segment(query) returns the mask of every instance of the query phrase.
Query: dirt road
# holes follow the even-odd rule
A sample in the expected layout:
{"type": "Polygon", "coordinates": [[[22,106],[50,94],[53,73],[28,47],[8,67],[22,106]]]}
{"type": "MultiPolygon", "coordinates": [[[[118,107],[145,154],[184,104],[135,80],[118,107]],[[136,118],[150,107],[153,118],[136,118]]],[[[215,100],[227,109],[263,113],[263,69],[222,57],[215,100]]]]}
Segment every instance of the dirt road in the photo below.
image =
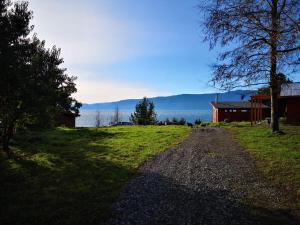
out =
{"type": "Polygon", "coordinates": [[[219,128],[210,128],[208,129],[195,129],[191,135],[180,145],[158,155],[144,165],[140,170],[140,174],[131,182],[127,186],[113,207],[113,215],[108,225],[192,225],[196,224],[207,225],[256,225],[260,224],[271,225],[275,224],[286,225],[298,224],[286,208],[292,199],[274,187],[259,174],[252,159],[239,145],[234,142],[226,130],[219,128]]]}

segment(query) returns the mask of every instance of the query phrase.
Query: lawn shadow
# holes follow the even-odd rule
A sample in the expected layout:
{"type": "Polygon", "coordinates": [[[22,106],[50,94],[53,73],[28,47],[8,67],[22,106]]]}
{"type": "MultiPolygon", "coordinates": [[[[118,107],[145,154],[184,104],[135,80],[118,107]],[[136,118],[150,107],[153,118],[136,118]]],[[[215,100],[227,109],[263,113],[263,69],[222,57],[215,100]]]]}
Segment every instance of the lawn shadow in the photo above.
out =
{"type": "Polygon", "coordinates": [[[59,129],[54,131],[48,132],[25,134],[16,138],[17,148],[22,150],[16,151],[16,158],[13,160],[5,160],[3,158],[0,162],[0,197],[1,201],[0,220],[0,224],[22,225],[73,224],[102,224],[110,212],[111,202],[116,199],[121,189],[131,176],[133,176],[133,172],[105,158],[105,154],[111,150],[109,146],[100,144],[103,140],[115,137],[118,133],[111,133],[86,129],[70,130],[59,129]],[[96,146],[92,145],[96,142],[96,146]],[[35,145],[35,149],[31,148],[35,145]]]}

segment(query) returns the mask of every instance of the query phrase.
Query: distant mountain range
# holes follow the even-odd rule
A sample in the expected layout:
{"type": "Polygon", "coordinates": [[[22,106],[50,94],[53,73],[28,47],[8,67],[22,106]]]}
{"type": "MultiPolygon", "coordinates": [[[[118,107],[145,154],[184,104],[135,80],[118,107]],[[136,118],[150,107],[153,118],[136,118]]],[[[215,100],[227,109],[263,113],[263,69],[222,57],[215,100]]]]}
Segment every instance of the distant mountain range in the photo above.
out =
{"type": "MultiPolygon", "coordinates": [[[[211,107],[209,103],[216,100],[217,95],[219,101],[234,101],[249,100],[251,95],[252,95],[256,92],[252,90],[238,90],[222,93],[197,94],[187,94],[177,95],[164,97],[160,97],[148,98],[155,103],[155,110],[209,110],[211,107]]],[[[139,101],[141,99],[129,99],[113,102],[105,103],[83,104],[81,110],[114,110],[117,106],[120,110],[133,111],[135,106],[139,101]]]]}

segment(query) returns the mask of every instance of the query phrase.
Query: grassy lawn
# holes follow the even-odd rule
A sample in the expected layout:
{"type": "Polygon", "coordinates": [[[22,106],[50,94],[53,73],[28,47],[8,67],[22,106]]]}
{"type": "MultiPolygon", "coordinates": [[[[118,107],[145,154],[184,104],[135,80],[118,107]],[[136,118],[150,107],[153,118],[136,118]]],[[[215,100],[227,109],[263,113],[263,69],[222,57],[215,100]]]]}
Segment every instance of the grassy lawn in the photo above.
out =
{"type": "Polygon", "coordinates": [[[6,225],[10,224],[14,225],[36,224],[40,225],[55,224],[73,225],[78,224],[102,224],[109,214],[111,205],[129,179],[135,175],[138,167],[146,160],[157,153],[179,143],[191,132],[190,128],[183,126],[150,126],[148,127],[120,127],[93,129],[71,129],[61,128],[40,132],[27,132],[18,135],[12,144],[17,157],[15,160],[8,160],[0,156],[0,197],[1,201],[0,224],[6,225]]]}
{"type": "Polygon", "coordinates": [[[300,126],[281,126],[284,135],[272,134],[269,127],[262,125],[251,127],[249,123],[234,123],[232,124],[222,125],[230,130],[233,134],[235,138],[241,145],[247,149],[256,162],[257,166],[261,173],[275,184],[282,187],[286,190],[295,195],[296,205],[295,207],[300,211],[300,126]]]}

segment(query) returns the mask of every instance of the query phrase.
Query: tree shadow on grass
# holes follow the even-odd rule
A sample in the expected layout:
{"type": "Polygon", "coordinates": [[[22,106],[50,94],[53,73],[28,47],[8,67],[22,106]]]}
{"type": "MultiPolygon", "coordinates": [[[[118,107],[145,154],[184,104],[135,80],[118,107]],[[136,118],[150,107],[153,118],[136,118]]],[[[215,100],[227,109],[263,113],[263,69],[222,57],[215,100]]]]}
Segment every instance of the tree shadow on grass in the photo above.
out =
{"type": "Polygon", "coordinates": [[[155,173],[146,173],[129,183],[118,201],[114,203],[112,216],[107,224],[112,225],[122,224],[139,225],[141,224],[146,225],[216,225],[294,225],[298,224],[296,218],[292,216],[289,211],[282,209],[273,209],[258,207],[250,203],[246,204],[236,199],[230,190],[224,190],[213,187],[201,186],[196,189],[178,183],[178,182],[155,173]]]}
{"type": "MultiPolygon", "coordinates": [[[[5,160],[0,162],[0,198],[1,202],[0,219],[0,224],[9,225],[37,225],[70,224],[75,225],[104,224],[110,213],[111,204],[118,196],[119,192],[134,174],[132,170],[128,169],[123,166],[104,157],[112,151],[110,147],[101,143],[108,139],[113,138],[120,134],[86,129],[72,130],[59,129],[48,133],[24,134],[16,140],[17,146],[21,150],[17,155],[21,156],[16,160],[5,160]]],[[[172,179],[156,174],[145,174],[140,176],[127,186],[120,200],[115,204],[112,224],[152,224],[177,225],[188,224],[234,225],[247,224],[255,225],[259,224],[274,225],[297,224],[287,210],[259,208],[251,204],[246,204],[236,200],[230,191],[205,186],[195,189],[183,185],[172,179]]]]}
{"type": "Polygon", "coordinates": [[[24,135],[16,138],[17,147],[16,158],[13,160],[7,160],[1,159],[0,164],[0,198],[1,202],[0,219],[0,224],[7,225],[24,225],[28,224],[33,225],[62,224],[66,225],[70,224],[74,225],[78,224],[102,224],[109,214],[111,205],[118,195],[121,189],[124,185],[133,175],[133,171],[125,168],[121,165],[106,159],[105,154],[109,154],[112,149],[105,145],[101,145],[102,141],[110,138],[114,138],[117,133],[113,134],[108,132],[89,130],[65,130],[61,129],[47,133],[33,133],[24,135]],[[96,141],[97,145],[93,145],[96,141]]]}

